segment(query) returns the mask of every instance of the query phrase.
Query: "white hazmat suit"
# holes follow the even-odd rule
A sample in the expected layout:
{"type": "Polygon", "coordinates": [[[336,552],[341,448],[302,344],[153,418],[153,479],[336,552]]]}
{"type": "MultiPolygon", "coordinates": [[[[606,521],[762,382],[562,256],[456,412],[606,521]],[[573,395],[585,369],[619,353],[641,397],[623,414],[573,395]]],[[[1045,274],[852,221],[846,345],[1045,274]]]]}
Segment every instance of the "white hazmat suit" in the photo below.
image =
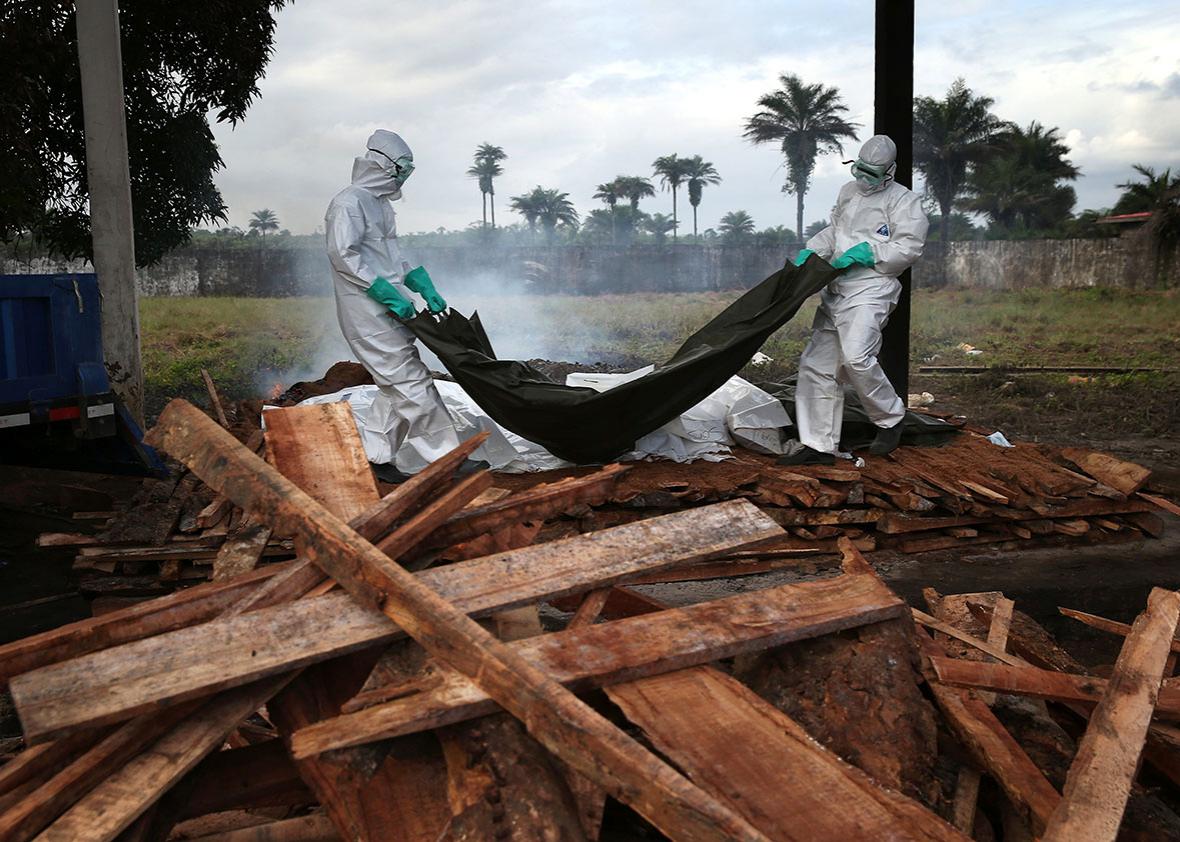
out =
{"type": "Polygon", "coordinates": [[[806,247],[829,262],[860,242],[870,245],[874,266],[852,265],[822,291],[809,342],[800,359],[796,392],[796,411],[799,442],[818,452],[832,454],[838,452],[843,416],[843,383],[853,385],[870,419],[881,429],[893,429],[904,419],[905,405],[886,377],[877,357],[882,344],[882,331],[902,292],[898,276],[921,256],[929,223],[917,194],[892,180],[897,146],[886,135],[875,135],[863,145],[858,163],[865,162],[885,174],[877,185],[859,176],[841,188],[828,226],[809,240],[806,247]]]}
{"type": "Polygon", "coordinates": [[[396,319],[384,305],[366,293],[377,278],[384,278],[404,299],[414,300],[403,282],[403,263],[396,237],[395,213],[391,201],[401,198],[401,186],[409,172],[399,177],[393,174],[393,162],[413,159],[408,145],[394,132],[379,130],[368,139],[366,155],[354,159],[351,184],[334,197],[327,210],[325,220],[327,252],[333,270],[338,319],[343,335],[353,354],[372,376],[379,390],[370,415],[388,443],[388,452],[369,453],[370,460],[378,464],[392,463],[401,473],[415,473],[459,444],[458,435],[430,373],[419,357],[413,333],[396,319]]]}

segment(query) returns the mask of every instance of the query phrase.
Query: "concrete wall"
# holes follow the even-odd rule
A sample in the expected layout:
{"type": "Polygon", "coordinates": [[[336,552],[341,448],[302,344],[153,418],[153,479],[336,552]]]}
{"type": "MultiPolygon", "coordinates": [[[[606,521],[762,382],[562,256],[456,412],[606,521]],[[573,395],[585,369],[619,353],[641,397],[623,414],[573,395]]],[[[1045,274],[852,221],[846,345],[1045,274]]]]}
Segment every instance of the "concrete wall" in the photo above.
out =
{"type": "Polygon", "coordinates": [[[1103,286],[1143,289],[1180,286],[1180,258],[1167,262],[1161,277],[1157,279],[1149,243],[1141,236],[1132,235],[1117,238],[1085,240],[1081,239],[950,242],[948,250],[938,243],[931,243],[914,271],[914,284],[920,287],[947,286],[996,289],[1020,289],[1037,287],[1076,288],[1103,286]]]}
{"type": "MultiPolygon", "coordinates": [[[[581,246],[486,249],[442,247],[406,247],[407,260],[427,266],[441,290],[496,291],[578,294],[720,290],[750,287],[777,269],[789,253],[779,248],[641,245],[628,248],[581,246]]],[[[1003,289],[1109,286],[1143,288],[1180,286],[1180,259],[1173,260],[1161,283],[1155,283],[1151,254],[1143,239],[1131,236],[1114,239],[953,242],[945,254],[940,244],[932,243],[913,273],[918,287],[948,286],[1003,289]]],[[[308,248],[248,248],[182,248],[137,275],[142,296],[263,296],[330,295],[329,263],[321,250],[308,248]]],[[[39,260],[2,262],[2,273],[90,271],[86,263],[39,260]]]]}

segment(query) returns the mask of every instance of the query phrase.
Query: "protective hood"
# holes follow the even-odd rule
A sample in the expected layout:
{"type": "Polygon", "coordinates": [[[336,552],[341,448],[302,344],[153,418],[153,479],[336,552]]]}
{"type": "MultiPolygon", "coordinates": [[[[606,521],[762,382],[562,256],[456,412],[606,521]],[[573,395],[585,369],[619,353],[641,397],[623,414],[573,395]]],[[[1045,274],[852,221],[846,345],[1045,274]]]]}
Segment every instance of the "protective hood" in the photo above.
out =
{"type": "Polygon", "coordinates": [[[367,189],[379,196],[393,200],[401,198],[401,188],[410,173],[396,174],[394,164],[400,159],[407,158],[412,161],[413,156],[409,147],[399,135],[393,132],[379,129],[370,136],[366,144],[367,152],[362,156],[354,159],[351,181],[353,185],[367,189]]]}
{"type": "Polygon", "coordinates": [[[874,135],[862,146],[858,158],[853,162],[851,171],[861,193],[873,193],[883,189],[893,177],[896,170],[896,144],[886,135],[874,135]]]}

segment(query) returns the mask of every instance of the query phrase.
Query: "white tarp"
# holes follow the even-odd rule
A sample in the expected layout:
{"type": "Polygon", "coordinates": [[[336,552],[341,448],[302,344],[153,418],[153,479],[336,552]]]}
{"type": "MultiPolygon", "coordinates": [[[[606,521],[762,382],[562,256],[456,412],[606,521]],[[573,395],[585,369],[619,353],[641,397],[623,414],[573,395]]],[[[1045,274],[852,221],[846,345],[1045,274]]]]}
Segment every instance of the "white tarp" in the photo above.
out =
{"type": "MultiPolygon", "coordinates": [[[[763,452],[782,454],[785,440],[781,428],[791,426],[789,415],[777,399],[736,375],[719,389],[674,420],[636,441],[636,449],[621,458],[623,462],[659,457],[685,463],[701,458],[715,462],[725,458],[734,443],[763,452]]],[[[505,429],[484,413],[456,382],[437,380],[436,385],[463,439],[484,429],[491,434],[487,442],[474,454],[474,458],[488,461],[494,470],[512,472],[548,470],[570,465],[539,446],[505,429]]],[[[383,435],[369,429],[368,417],[377,387],[369,385],[348,388],[335,393],[309,398],[303,404],[329,403],[345,400],[350,404],[369,460],[379,463],[388,462],[390,445],[383,435]]],[[[648,373],[651,367],[624,374],[570,373],[566,385],[586,386],[602,391],[648,373]]]]}

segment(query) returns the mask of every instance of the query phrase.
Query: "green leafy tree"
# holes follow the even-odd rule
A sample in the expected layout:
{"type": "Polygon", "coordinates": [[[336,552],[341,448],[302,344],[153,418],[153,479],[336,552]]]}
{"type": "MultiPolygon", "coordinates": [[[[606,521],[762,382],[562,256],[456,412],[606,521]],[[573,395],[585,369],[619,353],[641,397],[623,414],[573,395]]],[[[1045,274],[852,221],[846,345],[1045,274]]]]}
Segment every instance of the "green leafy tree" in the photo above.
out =
{"type": "Polygon", "coordinates": [[[269,232],[279,230],[279,222],[276,214],[271,209],[265,208],[253,213],[249,222],[248,227],[251,233],[264,237],[269,232]]]}
{"type": "Polygon", "coordinates": [[[842,141],[855,139],[858,125],[847,121],[843,115],[849,110],[842,102],[837,88],[817,84],[806,84],[796,75],[784,74],[779,77],[782,87],[758,99],[759,110],[747,120],[744,136],[755,143],[778,143],[786,164],[786,177],[783,192],[795,194],[797,203],[797,230],[803,230],[804,200],[809,188],[817,156],[825,153],[842,152],[842,141]]]}
{"type": "Polygon", "coordinates": [[[667,234],[674,232],[678,223],[669,215],[660,213],[656,213],[646,217],[642,223],[644,229],[653,236],[655,243],[661,245],[665,243],[667,234]]]}
{"type": "Polygon", "coordinates": [[[688,196],[693,212],[693,232],[694,240],[698,238],[698,208],[702,199],[704,186],[711,184],[715,185],[721,183],[721,178],[712,163],[704,161],[700,154],[687,159],[686,174],[687,178],[688,196]]]}
{"type": "MultiPolygon", "coordinates": [[[[674,154],[659,157],[652,164],[655,176],[659,178],[663,187],[672,193],[672,219],[678,223],[677,206],[677,192],[680,186],[687,178],[689,159],[682,158],[674,154]]],[[[676,240],[676,231],[674,227],[673,232],[673,239],[676,240]]]]}
{"type": "Polygon", "coordinates": [[[613,210],[616,206],[620,197],[616,181],[612,181],[601,184],[596,187],[596,191],[593,195],[593,199],[598,199],[606,203],[609,209],[613,210]]]}
{"type": "Polygon", "coordinates": [[[804,241],[809,240],[829,225],[829,221],[825,219],[823,220],[816,220],[809,224],[805,230],[803,236],[804,241]]]}
{"type": "Polygon", "coordinates": [[[613,183],[620,198],[626,198],[630,205],[631,210],[638,211],[638,206],[641,199],[655,196],[655,189],[649,179],[642,177],[621,175],[616,177],[613,183]]]}
{"type": "Polygon", "coordinates": [[[972,166],[965,187],[965,209],[984,214],[995,229],[1004,234],[1016,230],[1041,231],[1061,227],[1069,218],[1077,196],[1071,186],[1060,182],[1076,180],[1080,171],[1066,157],[1070,149],[1062,142],[1057,128],[1046,129],[1041,123],[1032,122],[1026,130],[1014,125],[997,139],[995,153],[972,166]]]}
{"type": "Polygon", "coordinates": [[[1170,167],[1158,173],[1151,167],[1137,164],[1132,167],[1142,177],[1143,181],[1131,181],[1117,185],[1123,192],[1114,209],[1116,213],[1152,212],[1145,230],[1151,241],[1154,255],[1154,266],[1156,277],[1160,278],[1175,257],[1180,238],[1180,174],[1173,176],[1170,167]]]}
{"type": "Polygon", "coordinates": [[[483,225],[487,227],[489,199],[491,206],[491,227],[495,229],[494,188],[494,179],[504,173],[500,162],[506,159],[507,155],[501,147],[486,143],[482,143],[477,147],[473,156],[473,165],[467,171],[468,176],[476,179],[483,199],[483,225]]]}
{"type": "Polygon", "coordinates": [[[926,190],[937,200],[941,218],[939,236],[944,243],[949,239],[951,214],[965,187],[969,167],[982,162],[996,152],[1009,125],[991,113],[992,99],[974,94],[960,77],[953,82],[945,98],[919,97],[914,100],[914,167],[924,175],[926,190]]]}
{"type": "Polygon", "coordinates": [[[735,245],[744,243],[749,241],[755,231],[755,223],[752,217],[743,209],[726,213],[721,219],[718,229],[723,241],[727,244],[735,245]]]}
{"type": "Polygon", "coordinates": [[[567,194],[554,189],[548,189],[538,186],[529,193],[511,198],[511,208],[524,216],[531,232],[535,233],[538,223],[545,232],[547,241],[553,243],[558,227],[576,231],[579,223],[579,217],[567,194]]]}
{"type": "MultiPolygon", "coordinates": [[[[226,219],[226,207],[212,177],[224,166],[208,122],[210,117],[233,124],[240,122],[259,91],[257,86],[273,50],[275,14],[287,0],[243,0],[224,13],[209,13],[151,0],[125,0],[120,11],[121,45],[137,263],[142,266],[155,262],[166,252],[189,241],[192,228],[226,219]]],[[[30,236],[54,253],[67,257],[92,256],[82,110],[74,4],[57,0],[23,0],[4,4],[0,16],[0,186],[0,242],[30,236]]]]}
{"type": "Polygon", "coordinates": [[[755,241],[757,245],[767,247],[784,247],[792,245],[797,242],[797,236],[795,232],[785,226],[779,225],[767,228],[755,234],[755,241]]]}

